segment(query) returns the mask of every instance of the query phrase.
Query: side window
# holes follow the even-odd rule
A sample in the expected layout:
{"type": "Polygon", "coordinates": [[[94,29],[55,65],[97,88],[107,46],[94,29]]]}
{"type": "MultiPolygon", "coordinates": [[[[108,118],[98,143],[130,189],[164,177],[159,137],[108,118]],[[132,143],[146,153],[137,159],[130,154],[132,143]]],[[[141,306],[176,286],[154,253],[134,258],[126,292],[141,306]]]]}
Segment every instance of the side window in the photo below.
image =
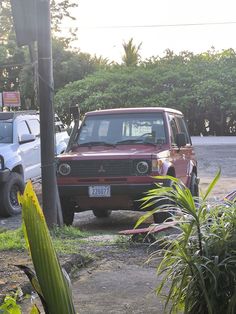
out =
{"type": "Polygon", "coordinates": [[[30,134],[29,128],[28,127],[26,123],[26,121],[21,121],[18,125],[17,130],[18,134],[18,138],[22,138],[20,137],[24,134],[30,134]]]}
{"type": "Polygon", "coordinates": [[[173,115],[169,115],[168,117],[170,126],[171,138],[171,143],[172,145],[176,145],[176,135],[178,132],[177,123],[176,125],[175,117],[173,115]]]}
{"type": "Polygon", "coordinates": [[[33,134],[37,137],[39,137],[40,133],[40,127],[39,120],[35,119],[31,119],[26,123],[28,123],[31,133],[32,134],[33,134]]]}
{"type": "Polygon", "coordinates": [[[186,124],[183,118],[181,117],[176,117],[177,119],[180,131],[181,132],[185,134],[186,136],[186,138],[187,144],[191,144],[191,140],[188,132],[186,124]]]}

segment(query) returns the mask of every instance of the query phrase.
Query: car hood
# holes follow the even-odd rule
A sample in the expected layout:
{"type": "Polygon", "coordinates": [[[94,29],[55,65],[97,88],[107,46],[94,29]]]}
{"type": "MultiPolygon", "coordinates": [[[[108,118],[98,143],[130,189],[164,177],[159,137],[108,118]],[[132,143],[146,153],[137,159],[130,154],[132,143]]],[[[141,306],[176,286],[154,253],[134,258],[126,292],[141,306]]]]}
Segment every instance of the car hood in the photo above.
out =
{"type": "Polygon", "coordinates": [[[12,152],[12,151],[14,148],[14,144],[4,143],[0,143],[0,155],[4,155],[3,156],[8,153],[12,152]]]}
{"type": "Polygon", "coordinates": [[[80,159],[108,159],[112,158],[116,159],[127,158],[131,159],[136,158],[146,158],[152,155],[156,155],[161,152],[168,150],[168,145],[138,145],[134,147],[134,145],[118,145],[114,147],[95,146],[89,147],[79,147],[75,149],[71,152],[58,155],[59,159],[68,160],[68,159],[73,160],[80,159]]]}
{"type": "Polygon", "coordinates": [[[4,162],[7,167],[8,160],[9,160],[15,156],[17,154],[15,153],[17,149],[15,146],[15,144],[4,143],[0,143],[0,155],[4,158],[4,162]]]}

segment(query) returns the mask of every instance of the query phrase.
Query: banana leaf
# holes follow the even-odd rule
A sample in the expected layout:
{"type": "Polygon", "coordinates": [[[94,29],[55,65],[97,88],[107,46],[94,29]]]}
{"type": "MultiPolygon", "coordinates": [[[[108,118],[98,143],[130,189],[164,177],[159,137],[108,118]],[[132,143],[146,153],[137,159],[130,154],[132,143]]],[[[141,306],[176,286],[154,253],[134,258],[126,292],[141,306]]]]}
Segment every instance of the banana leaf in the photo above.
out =
{"type": "Polygon", "coordinates": [[[72,314],[76,313],[73,305],[72,294],[67,281],[64,275],[54,248],[50,234],[41,208],[31,182],[28,182],[23,195],[18,194],[18,200],[22,207],[22,211],[23,225],[25,232],[26,241],[28,245],[36,274],[47,308],[47,313],[54,314],[72,314]]]}

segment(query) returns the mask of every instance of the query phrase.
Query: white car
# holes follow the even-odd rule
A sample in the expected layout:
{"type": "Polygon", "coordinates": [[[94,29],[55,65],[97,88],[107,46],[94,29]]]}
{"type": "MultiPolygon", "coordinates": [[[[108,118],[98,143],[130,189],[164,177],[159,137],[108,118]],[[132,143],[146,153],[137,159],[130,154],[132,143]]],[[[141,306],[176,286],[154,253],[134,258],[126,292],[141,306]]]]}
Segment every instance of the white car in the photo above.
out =
{"type": "MultiPolygon", "coordinates": [[[[18,191],[23,191],[26,180],[38,181],[41,176],[41,162],[40,139],[40,128],[39,115],[33,111],[18,112],[1,112],[0,115],[0,216],[5,217],[11,216],[19,213],[21,209],[18,203],[17,196],[18,191]]],[[[65,151],[69,138],[68,134],[64,128],[62,123],[56,115],[55,120],[55,154],[63,153],[65,151]]]]}

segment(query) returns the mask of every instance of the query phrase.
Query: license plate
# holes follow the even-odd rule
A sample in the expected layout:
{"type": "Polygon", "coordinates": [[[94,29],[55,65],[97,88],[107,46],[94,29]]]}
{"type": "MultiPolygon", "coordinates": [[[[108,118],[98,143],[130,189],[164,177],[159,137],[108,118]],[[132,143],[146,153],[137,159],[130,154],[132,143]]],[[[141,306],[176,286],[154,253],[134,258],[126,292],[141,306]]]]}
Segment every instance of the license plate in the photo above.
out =
{"type": "Polygon", "coordinates": [[[95,185],[93,186],[89,186],[89,197],[109,197],[111,196],[111,192],[110,185],[95,185]]]}

